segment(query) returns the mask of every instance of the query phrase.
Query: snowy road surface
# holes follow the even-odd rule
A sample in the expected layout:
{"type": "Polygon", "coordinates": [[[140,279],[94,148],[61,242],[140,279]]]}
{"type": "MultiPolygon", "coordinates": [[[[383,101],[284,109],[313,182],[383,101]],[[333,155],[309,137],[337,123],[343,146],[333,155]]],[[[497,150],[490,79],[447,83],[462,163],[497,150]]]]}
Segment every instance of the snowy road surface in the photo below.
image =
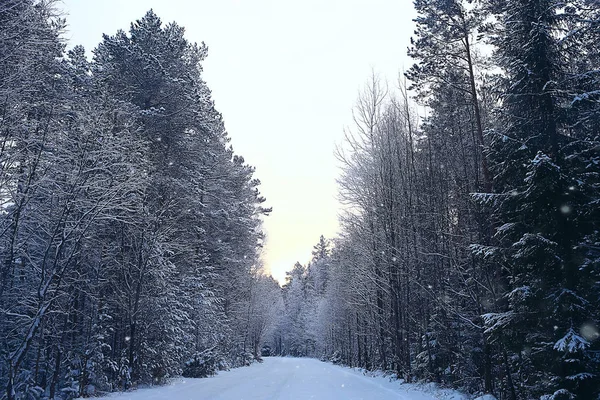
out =
{"type": "MultiPolygon", "coordinates": [[[[339,400],[436,400],[442,398],[437,395],[429,394],[410,389],[411,385],[400,385],[398,381],[391,382],[385,377],[368,377],[357,371],[312,359],[300,358],[265,358],[263,363],[220,373],[214,377],[203,379],[182,379],[167,386],[111,395],[103,399],[110,400],[282,400],[339,400]]],[[[460,399],[451,395],[445,399],[460,399]]]]}

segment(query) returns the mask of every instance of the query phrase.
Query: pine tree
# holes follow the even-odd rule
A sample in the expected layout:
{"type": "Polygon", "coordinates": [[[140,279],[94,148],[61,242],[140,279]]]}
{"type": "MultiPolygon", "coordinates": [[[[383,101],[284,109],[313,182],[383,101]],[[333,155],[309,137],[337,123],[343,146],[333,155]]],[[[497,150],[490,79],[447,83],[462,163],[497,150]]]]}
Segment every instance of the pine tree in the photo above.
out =
{"type": "MultiPolygon", "coordinates": [[[[183,338],[140,332],[141,340],[146,340],[146,333],[158,341],[149,354],[168,354],[175,360],[190,356],[191,347],[158,352],[165,343],[195,343],[195,352],[216,346],[222,349],[221,357],[228,357],[242,342],[226,344],[228,335],[210,335],[210,331],[226,331],[236,326],[223,327],[220,320],[241,318],[249,297],[247,290],[251,281],[251,267],[256,264],[257,250],[261,245],[260,217],[270,211],[260,206],[264,201],[257,188],[260,182],[253,178],[254,169],[227,147],[229,141],[220,115],[215,109],[205,82],[201,78],[200,64],[206,55],[206,47],[188,43],[183,36],[184,30],[175,23],[164,25],[157,15],[151,11],[132,25],[129,34],[121,31],[112,37],[106,36],[95,52],[95,75],[111,94],[138,107],[137,117],[149,149],[148,185],[144,195],[144,223],[130,233],[138,252],[148,248],[152,251],[131,260],[138,263],[135,279],[142,294],[155,277],[162,276],[162,282],[171,282],[171,289],[163,287],[162,292],[170,293],[179,290],[176,282],[185,281],[179,299],[175,296],[165,304],[146,304],[150,316],[158,306],[178,320],[190,320],[191,325],[176,335],[188,335],[193,331],[202,336],[188,342],[183,338]],[[208,325],[193,328],[194,324],[208,325]]],[[[130,363],[136,358],[133,354],[142,351],[131,324],[128,344],[130,363]]],[[[143,315],[134,310],[125,312],[130,315],[143,315]]],[[[177,369],[167,368],[169,375],[177,369]]],[[[166,359],[165,364],[177,365],[166,359]]]]}
{"type": "Polygon", "coordinates": [[[415,0],[414,7],[417,12],[415,37],[411,39],[411,46],[407,54],[417,61],[406,73],[421,99],[427,101],[434,97],[440,87],[460,92],[464,100],[453,105],[468,108],[472,124],[467,128],[473,132],[474,145],[475,149],[469,154],[476,159],[475,167],[479,170],[476,177],[479,185],[481,173],[481,187],[491,190],[491,179],[487,160],[483,153],[485,125],[476,73],[481,73],[485,66],[485,61],[478,58],[477,48],[482,36],[485,15],[484,8],[470,0],[443,0],[439,1],[415,0]]]}
{"type": "Polygon", "coordinates": [[[596,146],[592,141],[581,142],[565,127],[558,85],[564,78],[565,60],[560,52],[558,35],[561,3],[549,0],[533,0],[524,2],[506,2],[500,14],[502,29],[496,37],[500,64],[505,71],[500,119],[505,128],[497,131],[489,153],[494,165],[496,194],[479,198],[493,207],[495,217],[501,222],[496,234],[500,244],[499,253],[509,274],[508,307],[506,312],[487,315],[488,329],[503,340],[520,361],[512,363],[513,373],[526,376],[528,380],[516,381],[516,388],[510,388],[513,396],[543,396],[548,399],[587,398],[597,395],[597,385],[593,384],[595,374],[590,349],[591,342],[579,333],[587,321],[594,318],[594,295],[589,289],[589,277],[580,264],[586,252],[578,246],[595,228],[596,223],[585,216],[589,200],[586,196],[592,189],[586,175],[598,173],[575,165],[582,160],[573,151],[575,147],[591,149],[596,146]]]}
{"type": "Polygon", "coordinates": [[[65,22],[54,15],[53,2],[16,1],[0,4],[0,69],[0,123],[1,155],[0,276],[0,387],[8,399],[91,395],[98,391],[125,389],[140,383],[158,383],[181,372],[184,363],[194,352],[212,350],[216,368],[226,368],[225,358],[240,366],[241,322],[258,323],[262,315],[242,316],[227,312],[225,303],[234,298],[242,309],[253,301],[244,287],[255,278],[259,250],[262,244],[261,217],[269,212],[258,189],[260,182],[253,177],[254,169],[232,151],[220,114],[215,110],[199,66],[207,50],[185,41],[182,28],[175,24],[164,25],[152,11],[132,25],[129,35],[106,36],[95,52],[95,60],[89,63],[81,46],[65,53],[59,36],[65,22]]]}

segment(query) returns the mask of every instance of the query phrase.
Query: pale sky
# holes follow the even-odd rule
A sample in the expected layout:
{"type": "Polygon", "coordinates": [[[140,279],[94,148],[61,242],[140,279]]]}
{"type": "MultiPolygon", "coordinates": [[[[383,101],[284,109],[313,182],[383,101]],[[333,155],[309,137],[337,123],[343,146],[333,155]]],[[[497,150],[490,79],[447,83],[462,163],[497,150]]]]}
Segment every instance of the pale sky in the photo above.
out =
{"type": "Polygon", "coordinates": [[[320,235],[333,238],[338,230],[338,210],[336,178],[339,172],[334,154],[335,146],[343,141],[343,128],[352,125],[352,108],[359,92],[373,71],[394,84],[400,70],[412,64],[406,53],[413,27],[414,13],[411,0],[63,0],[69,29],[66,35],[71,45],[83,44],[89,51],[100,42],[103,32],[112,35],[119,29],[128,30],[131,22],[140,18],[152,7],[164,22],[175,21],[186,28],[186,38],[192,42],[205,42],[210,50],[204,65],[204,77],[212,91],[217,108],[222,114],[235,151],[256,167],[256,177],[262,181],[261,191],[274,211],[263,223],[268,240],[263,257],[264,263],[276,279],[282,281],[295,262],[306,263],[320,235]]]}

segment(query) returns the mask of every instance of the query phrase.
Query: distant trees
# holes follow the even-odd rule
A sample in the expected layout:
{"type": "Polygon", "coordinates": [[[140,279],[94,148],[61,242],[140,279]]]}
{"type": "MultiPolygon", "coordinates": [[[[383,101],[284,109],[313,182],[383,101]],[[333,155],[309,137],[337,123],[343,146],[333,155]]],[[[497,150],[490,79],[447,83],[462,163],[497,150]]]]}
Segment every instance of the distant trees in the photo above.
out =
{"type": "Polygon", "coordinates": [[[277,319],[275,327],[267,342],[273,344],[274,353],[280,355],[305,356],[313,356],[319,353],[322,344],[318,341],[322,339],[319,331],[322,327],[323,318],[327,318],[324,314],[328,311],[324,309],[323,298],[330,279],[330,259],[331,243],[321,235],[318,244],[313,247],[313,258],[306,268],[298,262],[294,266],[291,271],[287,272],[286,281],[282,288],[283,302],[282,315],[277,319]]]}
{"type": "Polygon", "coordinates": [[[0,386],[5,398],[70,398],[160,381],[180,373],[185,362],[210,350],[220,367],[241,365],[246,345],[254,355],[269,331],[281,293],[257,272],[258,256],[262,242],[261,217],[269,212],[258,190],[260,182],[253,177],[254,169],[232,151],[220,114],[214,108],[209,89],[201,77],[201,64],[207,48],[190,43],[183,37],[184,29],[173,23],[164,25],[151,10],[128,31],[105,37],[89,62],[80,46],[66,53],[60,37],[64,22],[54,15],[53,2],[10,1],[0,4],[0,200],[0,386]],[[258,300],[273,300],[269,307],[258,307],[258,300]],[[255,290],[263,290],[269,296],[259,297],[255,290]]]}
{"type": "Polygon", "coordinates": [[[406,73],[418,101],[426,107],[427,117],[417,118],[403,78],[395,91],[373,76],[357,101],[354,127],[348,131],[338,154],[343,170],[340,180],[340,198],[346,206],[341,233],[326,261],[328,278],[323,291],[312,291],[313,261],[306,268],[294,267],[288,286],[287,329],[292,329],[294,315],[307,315],[311,331],[293,330],[294,343],[315,342],[302,353],[364,368],[390,370],[403,379],[436,381],[475,393],[491,393],[502,399],[591,399],[600,396],[599,377],[600,316],[598,235],[600,220],[598,202],[600,165],[598,126],[598,57],[593,45],[598,39],[598,4],[586,1],[562,2],[543,0],[494,2],[496,1],[415,1],[417,27],[409,52],[416,62],[406,73]],[[289,301],[297,290],[301,292],[300,300],[289,301]]]}

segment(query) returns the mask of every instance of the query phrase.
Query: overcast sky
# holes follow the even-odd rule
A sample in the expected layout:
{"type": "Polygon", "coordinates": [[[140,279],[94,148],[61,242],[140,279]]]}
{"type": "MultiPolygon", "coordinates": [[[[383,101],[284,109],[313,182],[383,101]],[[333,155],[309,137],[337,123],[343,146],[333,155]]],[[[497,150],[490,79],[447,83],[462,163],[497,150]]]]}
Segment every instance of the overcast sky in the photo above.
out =
{"type": "Polygon", "coordinates": [[[373,70],[393,83],[401,69],[411,66],[406,51],[413,28],[414,11],[411,0],[63,0],[69,26],[67,36],[71,45],[82,44],[90,51],[101,39],[102,33],[113,34],[119,29],[128,30],[130,22],[140,18],[152,7],[164,22],[175,21],[186,28],[186,38],[193,42],[206,42],[210,53],[204,64],[204,77],[212,91],[217,108],[222,114],[235,151],[256,167],[256,177],[262,181],[261,191],[274,211],[265,221],[267,244],[263,259],[266,266],[280,282],[296,261],[306,263],[320,235],[332,238],[338,229],[338,211],[336,179],[339,170],[334,155],[335,144],[342,141],[344,128],[352,124],[352,108],[358,94],[373,70]]]}

